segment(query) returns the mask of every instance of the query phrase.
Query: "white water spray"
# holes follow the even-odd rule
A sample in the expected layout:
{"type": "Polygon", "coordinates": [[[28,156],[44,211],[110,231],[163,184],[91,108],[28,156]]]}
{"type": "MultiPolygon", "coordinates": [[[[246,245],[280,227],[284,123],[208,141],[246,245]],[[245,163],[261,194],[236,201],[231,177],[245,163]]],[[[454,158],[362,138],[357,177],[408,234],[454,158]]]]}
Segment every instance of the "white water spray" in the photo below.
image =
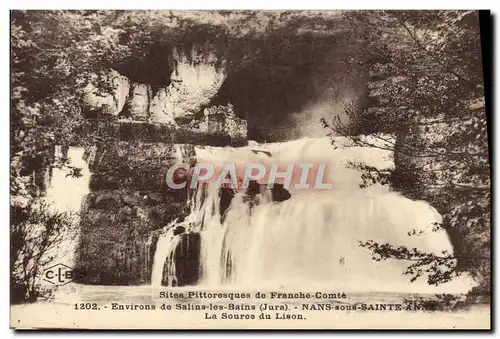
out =
{"type": "MultiPolygon", "coordinates": [[[[68,176],[68,169],[62,169],[54,168],[52,173],[50,182],[47,189],[46,200],[51,203],[51,208],[58,212],[62,212],[79,213],[83,198],[90,192],[89,185],[91,174],[87,163],[84,159],[84,148],[70,147],[66,155],[70,162],[71,166],[81,169],[79,178],[68,176]]],[[[64,235],[62,243],[49,254],[55,256],[54,261],[66,264],[70,266],[74,264],[74,259],[75,249],[77,245],[78,234],[73,232],[64,235]]],[[[59,158],[63,157],[61,146],[56,146],[54,157],[59,158]]],[[[79,218],[76,215],[74,221],[77,226],[79,218]]]]}
{"type": "MultiPolygon", "coordinates": [[[[361,176],[359,171],[347,168],[346,161],[359,161],[380,169],[392,166],[390,153],[371,148],[353,147],[332,148],[328,139],[305,139],[284,143],[259,145],[257,149],[270,151],[273,156],[269,161],[290,162],[328,161],[327,182],[333,183],[333,189],[325,191],[303,190],[291,190],[292,197],[286,201],[273,203],[265,193],[257,195],[260,204],[251,208],[244,200],[244,192],[238,192],[233,198],[224,218],[219,214],[219,190],[213,185],[197,190],[190,202],[191,213],[182,224],[190,232],[199,232],[201,236],[201,251],[200,255],[201,285],[217,287],[223,285],[247,287],[256,286],[273,288],[295,286],[299,287],[315,285],[349,291],[378,291],[420,293],[460,293],[467,292],[471,287],[470,279],[465,277],[437,287],[428,285],[424,277],[410,284],[410,277],[402,274],[410,262],[401,260],[374,261],[368,250],[359,246],[360,241],[373,240],[377,242],[418,249],[424,252],[440,254],[444,249],[452,254],[452,246],[445,232],[431,232],[432,223],[440,220],[438,213],[426,203],[409,200],[379,185],[364,190],[360,190],[361,176]],[[424,230],[424,235],[408,236],[412,230],[424,230]]],[[[175,249],[180,238],[169,231],[175,226],[170,224],[158,242],[152,276],[153,285],[160,286],[165,262],[169,267],[170,281],[175,275],[175,249]]],[[[196,149],[197,160],[221,164],[228,160],[236,162],[266,161],[266,158],[246,147],[240,149],[205,147],[196,149]]]]}

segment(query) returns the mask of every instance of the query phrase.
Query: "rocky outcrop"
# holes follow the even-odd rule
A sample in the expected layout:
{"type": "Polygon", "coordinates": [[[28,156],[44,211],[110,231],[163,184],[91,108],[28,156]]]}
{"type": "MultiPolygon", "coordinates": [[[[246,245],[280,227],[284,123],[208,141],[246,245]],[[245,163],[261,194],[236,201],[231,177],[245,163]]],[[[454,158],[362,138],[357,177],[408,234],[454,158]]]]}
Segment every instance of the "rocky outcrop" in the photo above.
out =
{"type": "Polygon", "coordinates": [[[191,154],[186,155],[186,161],[189,161],[188,156],[194,156],[194,150],[192,145],[183,145],[164,143],[132,142],[116,142],[112,144],[100,147],[96,151],[95,161],[89,165],[93,173],[90,183],[90,189],[97,191],[115,189],[138,189],[147,191],[152,190],[161,190],[166,189],[165,175],[170,167],[175,163],[183,160],[178,157],[183,153],[179,149],[186,148],[186,152],[191,154]]]}
{"type": "Polygon", "coordinates": [[[75,266],[79,270],[85,273],[80,282],[92,284],[115,285],[138,285],[148,283],[151,275],[151,269],[155,243],[154,230],[183,214],[184,203],[159,192],[143,192],[128,190],[105,191],[93,192],[86,197],[81,211],[80,234],[75,266]]]}
{"type": "Polygon", "coordinates": [[[211,135],[226,135],[230,136],[232,140],[236,141],[241,140],[246,140],[247,136],[247,121],[236,116],[234,112],[234,107],[231,103],[226,105],[214,106],[204,109],[202,118],[192,122],[189,126],[192,130],[211,135]]]}
{"type": "Polygon", "coordinates": [[[149,110],[152,94],[152,90],[150,85],[138,83],[132,83],[130,90],[129,97],[127,103],[122,112],[122,115],[136,121],[147,121],[150,115],[149,110]]]}
{"type": "Polygon", "coordinates": [[[176,126],[181,126],[190,122],[197,117],[216,95],[221,87],[226,77],[225,69],[215,56],[192,52],[190,55],[179,53],[174,50],[173,55],[174,63],[173,72],[164,80],[169,85],[153,90],[151,85],[133,82],[115,70],[101,76],[95,75],[91,83],[85,89],[85,104],[87,108],[87,114],[94,117],[101,115],[121,116],[136,121],[150,121],[154,123],[169,124],[176,126]]]}
{"type": "Polygon", "coordinates": [[[217,61],[215,56],[200,55],[193,52],[189,56],[181,54],[174,50],[174,54],[175,65],[174,70],[170,77],[170,83],[168,87],[160,89],[153,98],[151,104],[151,120],[162,123],[172,123],[175,121],[191,121],[198,112],[217,94],[225,79],[226,75],[224,67],[215,66],[217,61]]]}
{"type": "MultiPolygon", "coordinates": [[[[175,251],[175,270],[176,274],[175,279],[170,280],[173,286],[178,286],[193,285],[197,283],[200,277],[200,261],[201,237],[199,233],[185,233],[184,232],[176,234],[180,239],[175,251]]],[[[169,266],[165,262],[163,274],[162,285],[167,286],[169,285],[169,279],[167,267],[169,266]]],[[[182,226],[178,226],[180,229],[182,226]]]]}
{"type": "Polygon", "coordinates": [[[167,124],[175,124],[174,108],[172,107],[172,103],[169,97],[169,93],[167,88],[160,88],[151,100],[150,104],[150,108],[149,115],[152,121],[156,123],[167,124]]]}
{"type": "Polygon", "coordinates": [[[183,190],[169,190],[166,186],[165,175],[171,165],[179,161],[189,161],[194,154],[194,147],[190,145],[180,145],[159,143],[129,142],[114,142],[114,143],[89,149],[86,157],[92,172],[90,183],[91,193],[87,195],[82,205],[80,227],[80,234],[75,267],[86,274],[81,283],[113,285],[136,285],[149,283],[157,235],[157,231],[176,219],[185,217],[188,213],[187,202],[187,192],[183,190]]]}
{"type": "Polygon", "coordinates": [[[84,103],[88,108],[87,114],[92,116],[105,115],[117,116],[123,109],[128,98],[131,84],[130,80],[113,69],[107,74],[99,75],[94,75],[92,82],[85,87],[84,103]]]}
{"type": "Polygon", "coordinates": [[[87,125],[80,131],[84,135],[95,134],[99,135],[102,139],[116,141],[138,142],[161,143],[182,144],[189,143],[199,145],[222,146],[242,146],[248,144],[245,137],[233,138],[224,131],[222,134],[209,134],[205,130],[201,130],[190,125],[180,127],[176,127],[171,125],[139,121],[127,121],[123,120],[117,121],[104,121],[96,119],[87,122],[87,125]]]}

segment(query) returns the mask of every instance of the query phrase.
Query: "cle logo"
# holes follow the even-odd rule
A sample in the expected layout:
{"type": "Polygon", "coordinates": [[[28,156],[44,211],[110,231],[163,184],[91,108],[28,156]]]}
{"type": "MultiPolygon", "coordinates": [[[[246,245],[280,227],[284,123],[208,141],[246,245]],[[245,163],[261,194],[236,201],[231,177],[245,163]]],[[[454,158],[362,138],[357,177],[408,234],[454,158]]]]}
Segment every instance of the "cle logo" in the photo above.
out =
{"type": "Polygon", "coordinates": [[[78,277],[81,278],[85,276],[85,274],[68,266],[64,264],[57,264],[50,267],[43,272],[43,280],[44,280],[54,285],[59,286],[65,285],[73,280],[78,277]]]}

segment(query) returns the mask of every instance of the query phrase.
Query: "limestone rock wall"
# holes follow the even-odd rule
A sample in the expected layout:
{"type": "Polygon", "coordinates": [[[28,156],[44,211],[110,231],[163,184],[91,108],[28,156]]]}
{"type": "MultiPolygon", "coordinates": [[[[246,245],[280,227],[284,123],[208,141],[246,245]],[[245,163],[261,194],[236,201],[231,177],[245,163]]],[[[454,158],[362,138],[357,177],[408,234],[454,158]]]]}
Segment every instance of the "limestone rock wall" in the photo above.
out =
{"type": "Polygon", "coordinates": [[[192,52],[191,55],[180,54],[174,50],[173,56],[174,62],[173,72],[165,77],[168,86],[153,89],[151,85],[133,82],[113,69],[107,74],[94,77],[93,82],[85,88],[85,103],[90,116],[106,115],[119,116],[138,121],[150,121],[154,123],[180,125],[192,121],[204,108],[218,92],[226,78],[226,71],[223,63],[219,64],[214,56],[192,52]]]}
{"type": "Polygon", "coordinates": [[[95,75],[92,82],[86,86],[84,90],[85,94],[84,99],[84,104],[88,106],[89,114],[94,116],[99,114],[106,115],[117,116],[123,109],[128,98],[131,86],[130,80],[113,69],[108,74],[102,75],[95,75]]]}
{"type": "Polygon", "coordinates": [[[196,120],[189,124],[189,128],[197,132],[217,135],[229,135],[232,140],[244,140],[247,136],[247,121],[239,118],[235,115],[233,105],[229,104],[225,105],[214,106],[204,109],[202,119],[196,120]]]}
{"type": "Polygon", "coordinates": [[[151,86],[145,84],[137,83],[132,83],[128,99],[127,104],[124,111],[122,111],[125,115],[133,120],[142,121],[147,121],[149,118],[149,112],[151,101],[152,95],[152,91],[151,86]]]}
{"type": "Polygon", "coordinates": [[[179,53],[174,50],[175,67],[173,72],[170,77],[170,83],[168,87],[160,89],[152,99],[150,113],[153,121],[163,123],[174,123],[176,120],[181,121],[185,120],[190,121],[217,93],[221,87],[226,77],[225,67],[216,67],[216,58],[213,56],[201,56],[194,53],[188,56],[179,53]]]}
{"type": "MultiPolygon", "coordinates": [[[[170,283],[174,286],[194,285],[199,281],[200,275],[200,261],[201,237],[199,233],[184,233],[176,235],[181,238],[175,252],[176,264],[175,263],[176,278],[170,283]]],[[[163,286],[169,286],[169,277],[167,273],[167,266],[165,263],[164,267],[162,283],[163,286]]]]}
{"type": "Polygon", "coordinates": [[[194,151],[193,145],[182,145],[140,142],[115,142],[115,143],[90,149],[87,157],[92,173],[90,185],[91,193],[87,195],[82,205],[79,243],[77,253],[75,267],[87,274],[80,282],[90,284],[121,285],[136,285],[149,283],[157,235],[156,231],[178,218],[183,218],[187,213],[187,191],[170,191],[166,186],[165,175],[171,165],[178,161],[188,161],[194,151]]]}

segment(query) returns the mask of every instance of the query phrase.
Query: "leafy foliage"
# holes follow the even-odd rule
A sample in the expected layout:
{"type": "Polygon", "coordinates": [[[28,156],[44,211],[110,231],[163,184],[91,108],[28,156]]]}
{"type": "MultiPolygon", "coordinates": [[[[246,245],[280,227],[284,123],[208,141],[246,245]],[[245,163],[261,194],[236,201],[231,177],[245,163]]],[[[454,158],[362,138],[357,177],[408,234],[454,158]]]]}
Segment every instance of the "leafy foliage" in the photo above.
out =
{"type": "Polygon", "coordinates": [[[471,272],[477,279],[483,289],[487,290],[489,284],[490,194],[490,178],[487,127],[484,100],[478,16],[474,11],[381,11],[370,13],[351,13],[353,27],[359,27],[357,34],[366,41],[365,63],[370,70],[369,103],[359,117],[352,116],[350,106],[345,110],[357,124],[354,129],[361,133],[373,133],[376,143],[352,134],[353,127],[344,125],[338,120],[323,123],[335,135],[348,135],[356,145],[380,148],[394,151],[395,169],[382,175],[373,169],[357,165],[364,174],[365,185],[384,181],[413,199],[425,200],[438,209],[444,218],[441,227],[447,231],[454,248],[454,255],[438,256],[388,244],[366,243],[362,244],[380,259],[392,258],[416,261],[406,270],[413,280],[428,272],[428,283],[436,284],[448,281],[465,270],[471,272]]]}
{"type": "Polygon", "coordinates": [[[48,203],[42,200],[36,199],[25,205],[15,204],[11,206],[11,235],[10,264],[12,281],[11,292],[11,298],[13,302],[26,301],[36,301],[40,294],[39,276],[44,268],[54,259],[57,247],[74,232],[74,214],[55,212],[48,203]]]}
{"type": "Polygon", "coordinates": [[[109,51],[120,52],[112,31],[101,34],[98,28],[101,18],[96,13],[80,11],[12,11],[11,16],[11,139],[10,143],[11,173],[11,249],[12,301],[34,301],[44,292],[39,284],[39,275],[44,266],[52,260],[54,248],[70,236],[74,219],[72,215],[57,212],[44,200],[38,177],[42,178],[54,168],[68,169],[68,175],[77,177],[81,175],[81,169],[72,166],[67,157],[54,157],[55,145],[67,146],[84,142],[76,131],[87,123],[82,116],[82,100],[86,84],[97,74],[103,72],[116,55],[109,51]]]}
{"type": "Polygon", "coordinates": [[[457,262],[457,258],[443,250],[442,257],[431,253],[426,253],[414,248],[410,249],[405,246],[396,247],[388,243],[380,244],[371,240],[366,242],[360,242],[360,246],[369,249],[373,255],[373,260],[378,261],[390,259],[396,259],[408,261],[414,261],[407,268],[404,274],[411,276],[410,282],[414,282],[420,277],[427,275],[427,282],[431,285],[436,285],[448,282],[463,272],[455,269],[457,262]]]}

